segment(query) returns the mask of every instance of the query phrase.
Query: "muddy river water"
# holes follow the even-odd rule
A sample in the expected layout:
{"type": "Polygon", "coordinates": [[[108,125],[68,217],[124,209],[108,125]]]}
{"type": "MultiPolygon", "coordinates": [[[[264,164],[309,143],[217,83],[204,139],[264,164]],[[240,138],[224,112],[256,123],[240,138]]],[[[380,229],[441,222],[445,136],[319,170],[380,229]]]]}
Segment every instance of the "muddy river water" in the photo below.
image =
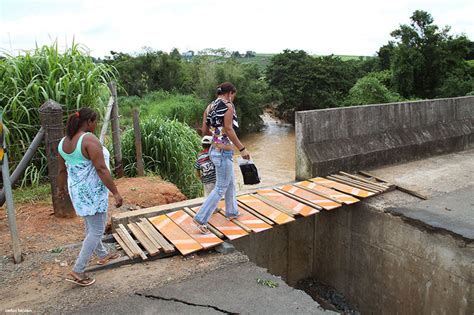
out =
{"type": "Polygon", "coordinates": [[[274,119],[267,113],[262,116],[266,127],[260,132],[252,133],[242,136],[241,140],[248,150],[259,172],[261,179],[261,183],[257,185],[243,185],[242,175],[237,163],[238,152],[234,157],[235,170],[237,190],[243,190],[272,185],[291,181],[295,179],[295,136],[294,127],[290,124],[284,123],[274,119]]]}

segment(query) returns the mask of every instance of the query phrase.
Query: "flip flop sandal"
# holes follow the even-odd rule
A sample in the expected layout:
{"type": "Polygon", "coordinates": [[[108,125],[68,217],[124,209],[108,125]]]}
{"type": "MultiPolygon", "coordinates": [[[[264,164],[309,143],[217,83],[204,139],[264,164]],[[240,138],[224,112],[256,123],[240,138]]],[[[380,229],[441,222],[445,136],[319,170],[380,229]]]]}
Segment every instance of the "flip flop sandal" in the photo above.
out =
{"type": "Polygon", "coordinates": [[[66,278],[65,280],[67,281],[84,287],[89,286],[95,283],[95,279],[87,276],[86,277],[81,279],[79,278],[77,278],[71,275],[72,279],[70,278],[66,278]]]}
{"type": "Polygon", "coordinates": [[[242,216],[242,213],[239,212],[238,214],[231,216],[225,218],[229,221],[231,221],[237,219],[242,216]]]}
{"type": "Polygon", "coordinates": [[[97,261],[97,265],[104,265],[111,261],[121,257],[121,254],[119,253],[114,253],[114,254],[103,259],[101,259],[97,261]]]}
{"type": "Polygon", "coordinates": [[[193,222],[197,227],[200,230],[201,234],[210,234],[210,232],[207,226],[207,225],[200,224],[198,221],[193,218],[193,222]]]}

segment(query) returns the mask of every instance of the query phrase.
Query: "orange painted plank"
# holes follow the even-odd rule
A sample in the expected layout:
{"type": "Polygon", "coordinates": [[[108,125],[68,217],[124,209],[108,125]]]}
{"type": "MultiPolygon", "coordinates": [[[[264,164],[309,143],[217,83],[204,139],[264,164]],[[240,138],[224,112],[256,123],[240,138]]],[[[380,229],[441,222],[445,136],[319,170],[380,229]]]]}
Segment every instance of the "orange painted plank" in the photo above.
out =
{"type": "Polygon", "coordinates": [[[311,202],[320,206],[326,210],[330,210],[341,206],[341,204],[318,195],[307,191],[303,189],[290,185],[286,185],[280,188],[281,189],[311,202]]]}
{"type": "Polygon", "coordinates": [[[295,220],[295,219],[280,211],[272,207],[260,200],[252,196],[247,195],[243,195],[238,197],[237,199],[242,202],[249,207],[273,221],[278,224],[284,224],[295,220]]]}
{"type": "Polygon", "coordinates": [[[172,244],[184,255],[185,255],[201,250],[203,247],[195,240],[191,237],[184,231],[175,223],[171,219],[165,215],[160,215],[148,219],[172,244]]]}
{"type": "MultiPolygon", "coordinates": [[[[225,236],[231,240],[239,238],[248,235],[248,233],[240,227],[232,222],[226,219],[222,214],[218,213],[214,213],[210,218],[208,222],[210,224],[215,228],[225,235],[225,236]]],[[[200,207],[196,207],[191,209],[196,213],[199,211],[200,207]]]]}
{"type": "Polygon", "coordinates": [[[187,233],[194,239],[204,248],[211,248],[224,242],[215,235],[211,233],[207,234],[202,234],[197,226],[193,222],[192,217],[182,210],[178,210],[167,214],[167,216],[173,220],[179,227],[187,233]]]}
{"type": "Polygon", "coordinates": [[[376,193],[369,192],[365,190],[357,188],[352,187],[348,185],[336,182],[335,181],[320,177],[319,177],[314,178],[309,180],[311,181],[321,185],[341,191],[342,192],[350,194],[354,196],[365,198],[373,195],[376,193]]]}
{"type": "Polygon", "coordinates": [[[316,193],[320,192],[342,203],[347,204],[352,204],[360,201],[360,200],[350,195],[348,195],[330,188],[323,186],[313,182],[307,181],[303,181],[298,183],[300,185],[308,188],[312,190],[316,193]]]}
{"type": "MultiPolygon", "coordinates": [[[[253,215],[244,209],[240,208],[239,206],[239,211],[240,215],[237,220],[243,224],[248,227],[254,232],[256,233],[272,228],[272,226],[268,224],[259,218],[253,215]]],[[[218,205],[219,208],[224,209],[225,207],[225,203],[224,201],[220,201],[218,205]]]]}
{"type": "Polygon", "coordinates": [[[315,209],[297,201],[286,196],[274,190],[270,189],[263,189],[257,191],[258,194],[279,203],[284,206],[295,211],[297,213],[303,216],[309,216],[319,212],[319,210],[315,209]]]}

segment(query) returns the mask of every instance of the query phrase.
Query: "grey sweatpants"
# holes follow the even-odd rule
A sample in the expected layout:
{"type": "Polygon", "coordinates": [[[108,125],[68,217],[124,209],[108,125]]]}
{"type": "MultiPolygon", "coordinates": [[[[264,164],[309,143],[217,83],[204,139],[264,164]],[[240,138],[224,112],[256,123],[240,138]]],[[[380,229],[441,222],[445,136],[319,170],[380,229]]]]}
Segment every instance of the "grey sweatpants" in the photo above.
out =
{"type": "Polygon", "coordinates": [[[73,269],[75,273],[83,273],[91,257],[94,252],[101,259],[106,257],[108,253],[106,249],[101,240],[104,233],[107,220],[107,211],[102,213],[98,213],[94,215],[84,216],[85,228],[86,236],[83,242],[81,250],[79,256],[76,261],[75,265],[73,269]]]}

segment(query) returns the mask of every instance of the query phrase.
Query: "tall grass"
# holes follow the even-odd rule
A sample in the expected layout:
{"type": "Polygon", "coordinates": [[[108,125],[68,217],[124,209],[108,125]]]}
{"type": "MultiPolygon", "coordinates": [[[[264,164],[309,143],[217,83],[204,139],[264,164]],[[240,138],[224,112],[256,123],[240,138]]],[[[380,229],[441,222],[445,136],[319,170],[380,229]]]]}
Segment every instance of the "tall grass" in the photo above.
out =
{"type": "MultiPolygon", "coordinates": [[[[185,124],[175,120],[158,118],[141,119],[141,126],[143,157],[145,167],[145,171],[156,174],[173,183],[189,198],[194,198],[202,195],[202,186],[195,174],[194,163],[201,148],[200,139],[196,132],[185,124]]],[[[136,175],[136,162],[133,129],[128,129],[122,135],[122,149],[124,168],[125,172],[128,176],[132,176],[136,175]]]]}
{"type": "Polygon", "coordinates": [[[132,112],[133,108],[139,108],[141,118],[151,117],[155,117],[167,118],[172,120],[174,119],[192,126],[200,126],[202,120],[202,116],[207,104],[203,101],[191,95],[185,95],[167,92],[168,91],[154,91],[142,97],[135,96],[125,97],[120,97],[119,101],[121,114],[124,117],[122,125],[131,125],[132,112]]]}
{"type": "MultiPolygon", "coordinates": [[[[40,126],[38,109],[46,100],[51,99],[63,105],[65,118],[70,112],[82,107],[87,106],[97,109],[101,113],[106,104],[107,92],[107,83],[116,77],[114,69],[107,65],[95,63],[88,54],[86,47],[79,44],[73,43],[71,48],[67,49],[63,52],[59,51],[57,43],[47,46],[37,47],[32,51],[26,51],[16,57],[5,52],[5,58],[0,60],[0,106],[3,111],[3,119],[6,129],[7,143],[11,146],[8,154],[14,167],[21,158],[40,126]]],[[[46,161],[43,151],[39,155],[42,159],[31,164],[22,180],[22,184],[31,183],[37,184],[46,169],[46,161]]]]}

